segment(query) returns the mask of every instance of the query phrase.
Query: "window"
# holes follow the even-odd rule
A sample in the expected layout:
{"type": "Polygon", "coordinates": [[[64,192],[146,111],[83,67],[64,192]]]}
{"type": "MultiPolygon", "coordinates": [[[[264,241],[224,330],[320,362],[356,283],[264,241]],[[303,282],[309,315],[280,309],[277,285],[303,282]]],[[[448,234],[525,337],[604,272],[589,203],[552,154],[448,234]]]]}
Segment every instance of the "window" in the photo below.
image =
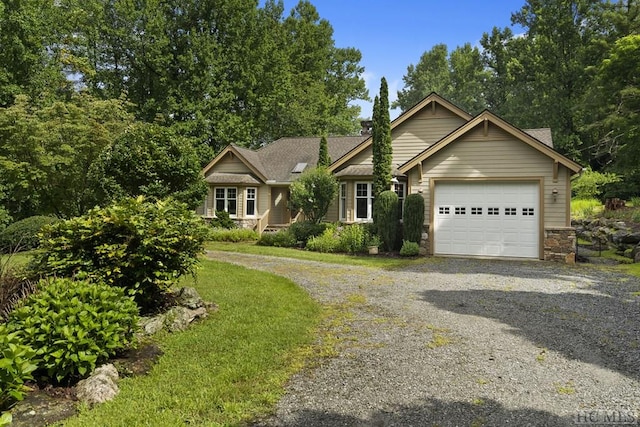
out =
{"type": "Polygon", "coordinates": [[[495,207],[489,207],[487,210],[488,215],[499,215],[499,208],[495,207]]]}
{"type": "Polygon", "coordinates": [[[525,216],[534,216],[534,208],[522,208],[522,215],[525,216]]]}
{"type": "Polygon", "coordinates": [[[256,206],[257,190],[254,186],[246,189],[246,195],[245,216],[256,216],[256,206]]]}
{"type": "Polygon", "coordinates": [[[471,215],[482,215],[482,211],[483,211],[482,207],[472,207],[471,210],[471,215]]]}
{"type": "Polygon", "coordinates": [[[402,217],[403,213],[404,202],[405,196],[405,183],[395,183],[394,186],[394,192],[397,194],[398,198],[399,207],[400,213],[400,217],[402,217]]]}
{"type": "Polygon", "coordinates": [[[517,213],[517,209],[515,208],[505,208],[505,215],[508,216],[515,216],[517,213]]]}
{"type": "Polygon", "coordinates": [[[346,220],[347,218],[347,202],[346,204],[347,198],[347,184],[345,183],[341,183],[340,186],[339,210],[339,219],[342,220],[346,220]]]}
{"type": "Polygon", "coordinates": [[[231,217],[236,216],[237,212],[237,188],[215,188],[215,210],[228,212],[231,217]]]}
{"type": "Polygon", "coordinates": [[[438,211],[440,215],[448,215],[450,213],[450,209],[447,205],[447,207],[441,207],[443,206],[439,207],[439,211],[438,211]]]}
{"type": "Polygon", "coordinates": [[[367,221],[372,219],[372,212],[373,200],[372,183],[356,183],[355,200],[356,220],[367,221]]]}
{"type": "Polygon", "coordinates": [[[465,215],[466,213],[466,208],[464,207],[455,207],[455,215],[465,215]]]}

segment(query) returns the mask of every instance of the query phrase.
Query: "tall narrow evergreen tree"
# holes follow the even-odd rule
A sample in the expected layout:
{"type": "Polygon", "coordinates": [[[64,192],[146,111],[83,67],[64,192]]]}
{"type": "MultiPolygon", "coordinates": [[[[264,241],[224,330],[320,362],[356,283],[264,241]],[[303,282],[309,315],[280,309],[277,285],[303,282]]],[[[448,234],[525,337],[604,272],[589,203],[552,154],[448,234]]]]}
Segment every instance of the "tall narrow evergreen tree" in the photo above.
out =
{"type": "Polygon", "coordinates": [[[373,193],[375,199],[382,191],[388,190],[392,179],[391,171],[392,153],[390,120],[388,94],[388,86],[385,77],[381,78],[380,95],[374,100],[373,123],[373,141],[372,145],[373,155],[373,193]]]}
{"type": "Polygon", "coordinates": [[[326,136],[323,135],[320,141],[319,151],[319,155],[317,165],[319,167],[328,167],[331,163],[331,159],[328,152],[328,145],[326,136]]]}

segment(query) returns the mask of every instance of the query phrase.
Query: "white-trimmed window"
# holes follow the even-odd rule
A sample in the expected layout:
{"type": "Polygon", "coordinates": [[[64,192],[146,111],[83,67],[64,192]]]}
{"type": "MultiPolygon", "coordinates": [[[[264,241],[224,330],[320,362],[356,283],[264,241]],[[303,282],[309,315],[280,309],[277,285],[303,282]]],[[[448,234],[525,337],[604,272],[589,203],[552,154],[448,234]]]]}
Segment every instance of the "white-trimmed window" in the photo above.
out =
{"type": "Polygon", "coordinates": [[[394,192],[398,195],[398,199],[400,214],[401,219],[403,215],[404,202],[406,193],[406,188],[405,183],[399,182],[401,183],[395,183],[394,186],[394,192]]]}
{"type": "Polygon", "coordinates": [[[235,217],[237,214],[237,188],[233,187],[225,188],[217,187],[219,188],[215,188],[215,210],[228,212],[230,217],[235,217]]]}
{"type": "Polygon", "coordinates": [[[355,221],[368,221],[372,219],[373,201],[372,182],[355,182],[355,221]]]}
{"type": "Polygon", "coordinates": [[[347,218],[347,184],[345,183],[341,183],[340,186],[339,209],[339,219],[342,220],[346,220],[347,218]]]}
{"type": "Polygon", "coordinates": [[[256,215],[257,188],[253,187],[248,187],[246,190],[245,216],[252,217],[256,215]]]}

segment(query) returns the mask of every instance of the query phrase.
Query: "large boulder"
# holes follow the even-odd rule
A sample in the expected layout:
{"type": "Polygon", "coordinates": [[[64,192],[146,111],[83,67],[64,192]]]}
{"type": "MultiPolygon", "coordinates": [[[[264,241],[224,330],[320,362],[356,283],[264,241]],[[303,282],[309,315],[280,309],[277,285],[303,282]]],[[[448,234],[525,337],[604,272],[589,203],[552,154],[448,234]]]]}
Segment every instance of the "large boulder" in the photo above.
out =
{"type": "Polygon", "coordinates": [[[119,377],[116,369],[113,364],[107,364],[98,368],[87,378],[79,382],[76,386],[76,395],[79,401],[92,405],[106,402],[111,400],[119,393],[119,389],[117,383],[119,377]]]}

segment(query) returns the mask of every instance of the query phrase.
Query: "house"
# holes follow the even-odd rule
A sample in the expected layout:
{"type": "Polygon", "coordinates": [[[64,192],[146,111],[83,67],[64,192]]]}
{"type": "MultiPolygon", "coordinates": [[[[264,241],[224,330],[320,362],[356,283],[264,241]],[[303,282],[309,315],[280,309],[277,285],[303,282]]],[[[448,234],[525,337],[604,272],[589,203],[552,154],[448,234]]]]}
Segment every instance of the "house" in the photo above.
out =
{"type": "MultiPolygon", "coordinates": [[[[572,262],[575,256],[575,232],[570,226],[570,176],[581,171],[581,166],[554,150],[550,129],[519,129],[489,111],[472,116],[433,92],[391,123],[393,155],[393,188],[402,200],[410,193],[421,193],[425,200],[425,230],[428,235],[428,253],[439,255],[529,258],[572,262]]],[[[230,144],[203,169],[204,178],[211,189],[199,213],[210,218],[216,210],[225,210],[243,226],[256,228],[261,233],[266,227],[289,224],[297,219],[297,213],[288,210],[289,186],[305,169],[316,166],[320,138],[283,138],[254,151],[230,144]]],[[[370,134],[360,136],[327,138],[332,163],[329,168],[340,182],[339,193],[327,216],[327,220],[348,223],[372,221],[372,139],[370,134]]]]}

